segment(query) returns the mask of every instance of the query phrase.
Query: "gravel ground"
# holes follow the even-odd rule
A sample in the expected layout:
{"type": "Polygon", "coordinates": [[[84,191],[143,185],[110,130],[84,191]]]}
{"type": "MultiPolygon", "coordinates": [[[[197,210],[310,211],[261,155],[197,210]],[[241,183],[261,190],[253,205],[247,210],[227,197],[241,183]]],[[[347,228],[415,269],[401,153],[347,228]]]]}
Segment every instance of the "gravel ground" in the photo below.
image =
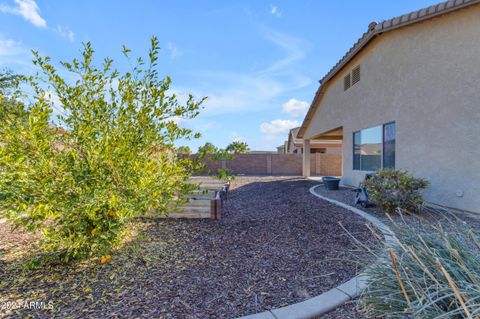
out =
{"type": "MultiPolygon", "coordinates": [[[[18,309],[13,313],[0,309],[0,316],[71,317],[145,317],[168,318],[230,318],[254,313],[298,302],[322,293],[348,280],[357,273],[359,266],[355,261],[365,255],[340,226],[339,222],[357,238],[372,246],[376,245],[363,219],[347,211],[312,196],[308,190],[315,182],[292,178],[250,177],[239,177],[232,183],[222,220],[178,220],[164,219],[134,224],[135,233],[113,253],[113,259],[105,265],[100,265],[98,259],[92,259],[69,265],[44,265],[32,268],[31,256],[40,254],[33,235],[10,231],[10,223],[0,223],[0,307],[9,302],[39,301],[53,304],[53,310],[18,309]]],[[[361,318],[350,304],[330,314],[326,318],[361,318]]]]}
{"type": "MultiPolygon", "coordinates": [[[[455,214],[449,216],[442,213],[422,213],[418,215],[405,215],[401,216],[397,214],[392,214],[391,217],[394,221],[404,221],[408,223],[415,224],[426,220],[427,221],[436,223],[443,222],[444,225],[448,225],[445,219],[454,216],[465,222],[473,228],[480,229],[480,216],[473,213],[467,213],[456,211],[450,211],[455,214]]],[[[354,193],[350,187],[342,187],[338,190],[327,190],[322,186],[315,187],[315,192],[321,195],[353,206],[354,197],[354,193]]],[[[356,207],[372,215],[385,222],[390,223],[390,221],[386,216],[381,208],[377,206],[372,206],[364,208],[358,205],[356,207]]]]}

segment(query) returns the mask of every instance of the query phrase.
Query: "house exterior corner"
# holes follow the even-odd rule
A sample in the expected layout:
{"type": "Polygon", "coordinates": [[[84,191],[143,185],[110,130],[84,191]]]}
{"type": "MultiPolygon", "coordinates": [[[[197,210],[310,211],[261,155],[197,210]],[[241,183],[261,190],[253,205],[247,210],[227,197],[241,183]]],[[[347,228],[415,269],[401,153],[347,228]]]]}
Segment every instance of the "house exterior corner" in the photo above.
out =
{"type": "Polygon", "coordinates": [[[308,140],[319,138],[338,128],[342,128],[343,183],[355,186],[364,179],[366,173],[384,167],[393,167],[406,170],[418,177],[426,178],[431,183],[424,195],[429,202],[464,210],[480,212],[480,93],[478,82],[480,74],[480,6],[477,4],[383,33],[379,33],[338,71],[321,85],[320,93],[312,105],[310,114],[311,118],[302,125],[301,137],[308,140]]]}

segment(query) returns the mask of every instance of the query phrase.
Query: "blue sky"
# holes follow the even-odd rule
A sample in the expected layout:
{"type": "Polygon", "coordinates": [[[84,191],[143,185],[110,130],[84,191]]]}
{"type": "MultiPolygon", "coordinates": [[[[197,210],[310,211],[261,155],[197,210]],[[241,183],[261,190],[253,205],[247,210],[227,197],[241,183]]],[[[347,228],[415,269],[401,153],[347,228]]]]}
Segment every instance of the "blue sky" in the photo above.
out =
{"type": "Polygon", "coordinates": [[[126,62],[119,53],[123,43],[137,55],[146,55],[151,35],[159,37],[162,48],[160,66],[161,75],[170,75],[173,81],[172,90],[181,96],[191,93],[198,97],[209,96],[200,117],[180,124],[202,133],[202,139],[187,143],[194,149],[208,141],[222,148],[234,140],[246,141],[252,150],[273,150],[285,140],[289,128],[299,126],[318,86],[318,81],[345,53],[365,30],[371,21],[380,21],[437,3],[437,0],[367,1],[254,1],[117,1],[73,0],[69,1],[25,0],[0,0],[0,68],[9,68],[16,72],[26,74],[34,72],[29,49],[35,49],[57,61],[69,60],[79,55],[82,41],[91,41],[99,59],[107,56],[112,57],[119,68],[126,67],[126,62]]]}

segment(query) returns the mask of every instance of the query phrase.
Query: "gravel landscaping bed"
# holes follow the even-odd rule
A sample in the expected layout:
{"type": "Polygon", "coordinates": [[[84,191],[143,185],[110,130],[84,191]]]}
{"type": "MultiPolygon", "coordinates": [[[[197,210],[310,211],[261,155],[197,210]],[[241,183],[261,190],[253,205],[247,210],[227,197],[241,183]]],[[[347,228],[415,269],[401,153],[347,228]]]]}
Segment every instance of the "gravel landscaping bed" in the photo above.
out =
{"type": "MultiPolygon", "coordinates": [[[[0,306],[9,301],[38,301],[53,304],[53,310],[16,309],[10,316],[60,317],[145,317],[168,318],[231,318],[263,311],[299,302],[331,289],[355,276],[360,266],[355,261],[365,255],[340,226],[339,222],[358,239],[372,247],[377,245],[361,217],[311,195],[309,190],[316,182],[293,178],[253,177],[238,177],[232,183],[222,220],[176,220],[169,219],[149,220],[134,224],[135,232],[125,240],[125,244],[114,252],[109,263],[101,266],[97,258],[68,265],[37,264],[31,261],[31,256],[40,254],[35,242],[35,236],[17,231],[10,233],[10,223],[0,223],[0,306]]],[[[351,303],[324,318],[331,318],[336,313],[341,317],[360,318],[351,303]]],[[[6,310],[0,310],[0,316],[8,316],[6,310]]]]}
{"type": "MultiPolygon", "coordinates": [[[[414,224],[419,222],[426,221],[437,223],[444,221],[446,217],[456,217],[468,224],[474,228],[480,229],[480,216],[472,213],[464,213],[456,211],[451,211],[455,215],[449,216],[441,213],[435,214],[425,213],[421,213],[416,216],[407,215],[391,214],[392,221],[403,221],[414,224]]],[[[328,190],[322,185],[315,188],[315,192],[320,195],[345,203],[354,207],[354,193],[350,187],[342,187],[338,190],[328,190]]],[[[372,206],[364,208],[359,205],[355,206],[355,207],[368,213],[385,222],[390,223],[390,221],[380,207],[376,206],[372,206]]],[[[443,223],[448,226],[447,222],[443,223]]]]}

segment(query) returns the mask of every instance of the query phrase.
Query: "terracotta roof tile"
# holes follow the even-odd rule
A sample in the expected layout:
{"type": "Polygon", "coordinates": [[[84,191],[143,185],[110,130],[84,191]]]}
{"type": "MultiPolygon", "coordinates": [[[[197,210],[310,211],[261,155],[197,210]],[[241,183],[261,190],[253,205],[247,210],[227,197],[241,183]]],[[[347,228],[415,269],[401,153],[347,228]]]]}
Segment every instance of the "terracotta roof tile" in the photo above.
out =
{"type": "Polygon", "coordinates": [[[389,31],[394,28],[398,28],[404,26],[424,20],[468,6],[480,3],[480,0],[449,0],[451,1],[444,2],[406,14],[386,20],[376,24],[374,28],[370,27],[370,23],[368,30],[359,39],[347,52],[342,58],[325,76],[320,82],[322,83],[331,78],[347,62],[365,45],[376,35],[389,31]]]}

